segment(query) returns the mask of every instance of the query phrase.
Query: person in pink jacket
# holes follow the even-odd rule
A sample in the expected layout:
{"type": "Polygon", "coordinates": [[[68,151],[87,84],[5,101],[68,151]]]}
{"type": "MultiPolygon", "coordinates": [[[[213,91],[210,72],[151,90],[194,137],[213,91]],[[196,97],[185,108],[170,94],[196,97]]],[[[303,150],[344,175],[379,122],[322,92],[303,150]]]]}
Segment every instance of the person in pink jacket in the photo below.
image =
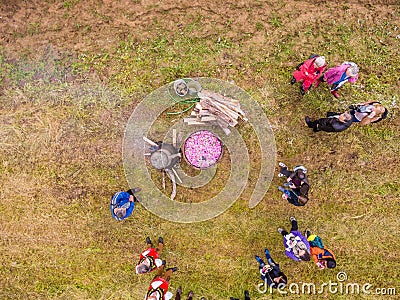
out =
{"type": "Polygon", "coordinates": [[[324,75],[319,78],[320,82],[326,81],[328,85],[331,85],[330,90],[331,94],[336,98],[339,98],[339,93],[338,95],[337,90],[343,86],[347,82],[354,83],[358,78],[359,69],[357,65],[353,62],[345,62],[333,68],[329,68],[324,75]]]}
{"type": "Polygon", "coordinates": [[[296,71],[294,71],[293,76],[291,83],[292,85],[298,81],[302,82],[300,89],[301,94],[304,95],[306,91],[308,91],[313,83],[315,82],[315,87],[317,87],[319,83],[318,78],[323,72],[327,65],[324,56],[311,55],[309,59],[304,62],[296,67],[296,71]]]}

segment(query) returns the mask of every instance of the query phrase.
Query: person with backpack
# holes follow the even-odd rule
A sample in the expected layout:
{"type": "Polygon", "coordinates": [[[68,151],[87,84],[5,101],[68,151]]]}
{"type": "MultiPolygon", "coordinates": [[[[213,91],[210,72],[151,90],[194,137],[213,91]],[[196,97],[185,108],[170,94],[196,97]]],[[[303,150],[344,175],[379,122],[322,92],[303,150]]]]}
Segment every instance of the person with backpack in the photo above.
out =
{"type": "Polygon", "coordinates": [[[290,83],[293,85],[298,81],[302,83],[300,87],[300,91],[303,96],[310,88],[315,81],[315,87],[317,87],[319,83],[318,78],[323,72],[327,65],[324,56],[315,55],[311,55],[308,60],[305,61],[297,66],[295,71],[294,71],[292,79],[290,83]]]}
{"type": "Polygon", "coordinates": [[[158,243],[158,247],[154,248],[152,244],[151,240],[148,236],[146,239],[147,249],[140,254],[139,260],[135,268],[137,274],[144,274],[149,273],[157,269],[166,264],[165,259],[164,261],[159,258],[162,252],[164,244],[163,238],[159,236],[158,243]]]}
{"type": "Polygon", "coordinates": [[[308,201],[309,183],[307,177],[306,178],[307,169],[302,165],[295,166],[291,172],[284,163],[279,162],[280,170],[278,177],[287,177],[287,182],[283,185],[291,189],[286,189],[280,186],[279,185],[278,190],[282,191],[282,198],[292,204],[296,206],[304,206],[308,201]]]}
{"type": "MultiPolygon", "coordinates": [[[[333,68],[329,68],[319,79],[320,82],[324,82],[326,81],[328,85],[331,85],[330,90],[331,94],[336,98],[340,98],[337,90],[343,86],[346,82],[353,83],[358,80],[359,69],[357,65],[353,62],[345,62],[333,68]]],[[[318,86],[319,82],[317,85],[318,86]]]]}
{"type": "Polygon", "coordinates": [[[319,236],[312,234],[311,233],[309,229],[307,229],[305,234],[310,245],[310,252],[313,259],[318,268],[322,269],[329,268],[331,269],[336,267],[336,258],[333,252],[329,249],[325,247],[324,246],[322,240],[319,236]]]}
{"type": "Polygon", "coordinates": [[[294,217],[290,217],[291,224],[292,226],[290,232],[288,232],[282,228],[278,228],[278,232],[283,236],[283,240],[285,249],[285,254],[290,258],[296,261],[310,261],[310,247],[309,243],[305,237],[298,231],[298,226],[297,221],[294,217]]]}
{"type": "Polygon", "coordinates": [[[166,269],[164,274],[164,266],[161,266],[157,274],[151,282],[149,286],[148,290],[144,299],[147,300],[171,300],[173,296],[173,294],[172,293],[168,291],[170,278],[172,274],[172,273],[177,271],[177,267],[171,268],[166,269]]]}
{"type": "Polygon", "coordinates": [[[255,258],[259,265],[259,271],[262,279],[268,287],[273,288],[283,288],[287,283],[287,277],[280,269],[279,264],[275,263],[270,254],[269,250],[266,248],[264,252],[267,260],[266,264],[260,257],[256,255],[255,258]]]}
{"type": "Polygon", "coordinates": [[[308,127],[313,129],[314,132],[322,131],[329,132],[341,132],[349,128],[353,123],[353,119],[352,115],[348,112],[344,112],[343,114],[330,116],[325,118],[321,118],[313,121],[307,116],[305,117],[305,121],[308,127]]]}
{"type": "Polygon", "coordinates": [[[123,220],[129,217],[132,213],[134,209],[135,203],[140,201],[134,194],[139,192],[142,190],[139,188],[135,188],[129,190],[125,192],[121,191],[113,195],[110,202],[110,208],[111,214],[113,218],[119,221],[123,220]]]}

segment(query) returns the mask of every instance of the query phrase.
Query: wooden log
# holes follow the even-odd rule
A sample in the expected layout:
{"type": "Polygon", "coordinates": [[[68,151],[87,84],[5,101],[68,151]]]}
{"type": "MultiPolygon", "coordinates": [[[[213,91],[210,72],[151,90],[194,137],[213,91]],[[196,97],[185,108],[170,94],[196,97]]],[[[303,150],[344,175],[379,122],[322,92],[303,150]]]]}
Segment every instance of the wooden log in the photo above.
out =
{"type": "Polygon", "coordinates": [[[189,125],[207,125],[207,123],[205,122],[201,122],[194,120],[192,121],[185,122],[189,125]]]}
{"type": "Polygon", "coordinates": [[[166,169],[168,170],[165,170],[167,174],[170,178],[172,183],[172,192],[170,196],[170,199],[173,200],[174,200],[174,199],[176,195],[176,182],[174,173],[170,170],[166,169]]]}
{"type": "Polygon", "coordinates": [[[204,101],[203,105],[209,105],[208,109],[214,114],[222,118],[226,121],[231,124],[232,127],[236,125],[237,124],[238,114],[235,113],[226,108],[222,107],[221,107],[217,104],[218,105],[214,105],[217,103],[209,103],[212,101],[206,100],[202,100],[204,101]],[[224,119],[223,115],[227,116],[224,119]]]}
{"type": "Polygon", "coordinates": [[[237,113],[242,115],[244,118],[245,114],[241,108],[240,107],[240,103],[236,100],[217,94],[216,95],[215,93],[205,97],[211,98],[214,101],[216,101],[226,106],[230,109],[237,113]]]}
{"type": "Polygon", "coordinates": [[[204,88],[202,91],[198,93],[198,96],[201,98],[203,96],[212,98],[222,103],[230,103],[230,105],[237,106],[239,105],[239,101],[235,99],[228,97],[222,95],[208,90],[204,90],[204,88]]]}
{"type": "Polygon", "coordinates": [[[225,105],[212,100],[213,99],[208,98],[205,98],[201,99],[201,101],[203,103],[203,107],[205,102],[206,103],[211,106],[215,107],[233,118],[236,119],[239,117],[239,114],[232,110],[228,107],[225,105]]]}
{"type": "Polygon", "coordinates": [[[157,146],[159,145],[149,139],[147,137],[143,136],[143,140],[153,146],[157,146]]]}
{"type": "Polygon", "coordinates": [[[220,111],[218,109],[210,107],[209,110],[211,113],[224,121],[228,123],[232,120],[231,118],[220,111]]]}
{"type": "Polygon", "coordinates": [[[227,124],[222,121],[218,120],[217,122],[219,126],[224,132],[227,135],[229,135],[231,132],[229,128],[228,129],[228,124],[227,124]]]}
{"type": "Polygon", "coordinates": [[[245,121],[248,121],[247,117],[246,119],[245,113],[240,107],[240,105],[239,101],[232,98],[221,95],[207,90],[204,90],[198,94],[200,98],[207,98],[207,97],[219,102],[227,106],[231,109],[238,113],[241,118],[245,121]]]}
{"type": "Polygon", "coordinates": [[[172,132],[172,143],[175,148],[177,147],[176,138],[177,134],[176,129],[173,129],[172,132]]]}
{"type": "Polygon", "coordinates": [[[201,122],[205,122],[214,121],[218,119],[216,118],[218,117],[209,115],[207,116],[201,116],[200,119],[201,122]]]}

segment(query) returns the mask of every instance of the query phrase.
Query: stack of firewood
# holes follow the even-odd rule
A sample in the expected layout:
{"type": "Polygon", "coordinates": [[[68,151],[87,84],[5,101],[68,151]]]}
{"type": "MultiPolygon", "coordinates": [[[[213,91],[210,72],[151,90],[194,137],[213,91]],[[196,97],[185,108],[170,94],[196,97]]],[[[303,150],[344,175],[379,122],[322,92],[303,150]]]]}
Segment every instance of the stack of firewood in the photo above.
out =
{"type": "Polygon", "coordinates": [[[200,100],[196,105],[189,118],[184,118],[184,122],[190,125],[219,125],[226,134],[230,133],[229,127],[237,126],[239,117],[246,122],[245,113],[241,110],[239,101],[229,97],[224,96],[207,90],[203,90],[197,94],[200,100]]]}

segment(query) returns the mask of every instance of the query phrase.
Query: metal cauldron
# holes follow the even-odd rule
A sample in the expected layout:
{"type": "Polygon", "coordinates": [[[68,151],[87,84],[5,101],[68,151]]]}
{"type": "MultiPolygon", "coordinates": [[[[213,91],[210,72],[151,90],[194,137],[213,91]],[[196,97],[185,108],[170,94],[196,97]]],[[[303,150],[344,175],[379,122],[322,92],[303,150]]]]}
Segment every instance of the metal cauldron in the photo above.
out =
{"type": "Polygon", "coordinates": [[[164,144],[164,143],[160,145],[158,149],[151,153],[150,160],[150,164],[155,168],[159,170],[170,169],[176,164],[179,162],[180,158],[180,154],[178,150],[171,144],[164,144]]]}

